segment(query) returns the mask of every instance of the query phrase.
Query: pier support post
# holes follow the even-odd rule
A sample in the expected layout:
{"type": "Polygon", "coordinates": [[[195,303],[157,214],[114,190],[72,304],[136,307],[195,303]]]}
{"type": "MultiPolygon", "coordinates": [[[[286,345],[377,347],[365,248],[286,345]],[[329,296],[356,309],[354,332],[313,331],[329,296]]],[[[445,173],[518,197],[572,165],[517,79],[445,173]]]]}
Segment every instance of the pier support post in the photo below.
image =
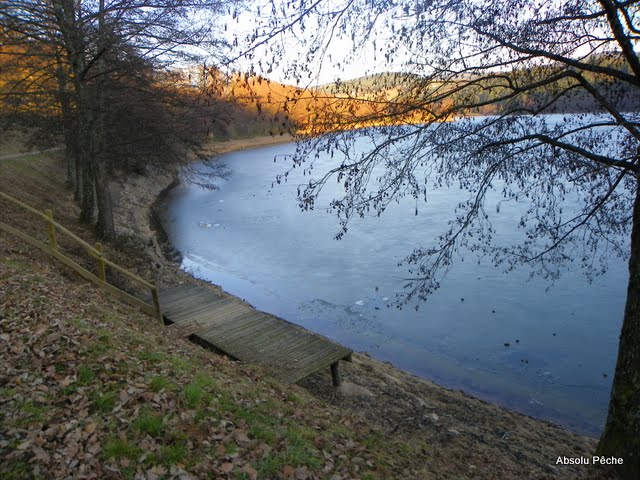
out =
{"type": "Polygon", "coordinates": [[[338,387],[342,384],[342,380],[339,368],[339,360],[334,363],[330,365],[331,372],[333,385],[334,387],[338,387]]]}

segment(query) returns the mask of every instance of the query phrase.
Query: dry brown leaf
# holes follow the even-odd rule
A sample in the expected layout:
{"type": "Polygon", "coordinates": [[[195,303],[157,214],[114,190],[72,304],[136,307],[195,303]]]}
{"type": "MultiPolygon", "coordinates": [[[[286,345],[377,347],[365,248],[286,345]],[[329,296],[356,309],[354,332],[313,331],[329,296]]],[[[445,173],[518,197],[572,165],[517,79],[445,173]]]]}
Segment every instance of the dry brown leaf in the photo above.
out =
{"type": "Polygon", "coordinates": [[[287,465],[283,468],[282,475],[286,478],[290,478],[294,475],[295,471],[295,470],[291,465],[287,465]]]}
{"type": "Polygon", "coordinates": [[[240,430],[236,430],[233,432],[233,436],[235,440],[238,444],[239,446],[246,447],[252,444],[252,440],[248,437],[246,433],[240,430]]]}
{"type": "Polygon", "coordinates": [[[257,480],[258,474],[258,473],[252,466],[248,465],[246,466],[245,466],[243,470],[248,476],[250,480],[257,480]]]}
{"type": "Polygon", "coordinates": [[[49,463],[51,458],[48,452],[47,452],[43,449],[39,447],[33,447],[32,450],[35,460],[47,464],[49,463]]]}
{"type": "Polygon", "coordinates": [[[65,387],[69,386],[70,384],[74,382],[74,378],[68,376],[59,381],[60,386],[64,388],[65,387]]]}

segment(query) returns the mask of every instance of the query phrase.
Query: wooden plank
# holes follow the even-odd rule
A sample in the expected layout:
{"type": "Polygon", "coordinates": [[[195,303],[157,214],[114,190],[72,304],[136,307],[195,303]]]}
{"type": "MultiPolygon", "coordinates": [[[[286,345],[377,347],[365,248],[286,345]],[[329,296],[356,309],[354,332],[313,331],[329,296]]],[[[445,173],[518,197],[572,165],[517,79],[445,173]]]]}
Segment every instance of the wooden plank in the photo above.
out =
{"type": "Polygon", "coordinates": [[[225,300],[221,299],[213,299],[209,301],[196,300],[190,303],[186,300],[179,302],[171,302],[164,307],[164,311],[168,314],[177,315],[185,315],[194,314],[204,309],[213,309],[220,305],[224,305],[225,300]]]}
{"type": "MultiPolygon", "coordinates": [[[[283,356],[282,348],[286,346],[299,345],[309,347],[309,342],[305,341],[298,333],[285,327],[279,326],[281,328],[270,330],[267,334],[244,343],[243,347],[247,349],[256,349],[262,352],[266,355],[273,356],[283,356]]],[[[320,343],[323,339],[319,339],[320,343]]]]}
{"type": "Polygon", "coordinates": [[[174,311],[186,311],[200,305],[209,305],[224,304],[232,301],[228,298],[211,295],[207,296],[207,292],[198,292],[192,295],[187,294],[185,297],[174,299],[168,298],[167,309],[174,311]]]}
{"type": "Polygon", "coordinates": [[[177,320],[182,317],[186,317],[197,316],[199,313],[208,311],[215,310],[217,305],[214,303],[195,303],[192,305],[185,305],[180,307],[176,307],[172,305],[166,306],[164,307],[164,311],[165,315],[170,316],[177,320]]]}
{"type": "Polygon", "coordinates": [[[252,307],[238,300],[227,297],[222,297],[202,287],[179,286],[172,289],[162,289],[163,311],[169,320],[176,322],[175,331],[182,334],[195,336],[204,342],[242,361],[250,361],[263,364],[272,370],[277,377],[288,382],[295,382],[318,370],[332,366],[333,373],[339,376],[336,363],[351,356],[350,350],[322,336],[309,331],[302,327],[269,314],[257,311],[252,307]]]}
{"type": "Polygon", "coordinates": [[[251,312],[244,307],[232,304],[221,304],[218,306],[204,305],[200,308],[187,312],[183,312],[173,315],[178,321],[187,318],[211,318],[212,312],[215,313],[215,323],[229,322],[251,312]]]}
{"type": "Polygon", "coordinates": [[[247,340],[256,336],[264,329],[261,319],[257,319],[250,323],[246,323],[230,332],[226,330],[223,335],[219,335],[217,330],[215,327],[211,328],[206,331],[201,333],[203,336],[220,345],[223,345],[228,348],[234,348],[234,352],[240,350],[240,346],[247,343],[247,340]]]}
{"type": "Polygon", "coordinates": [[[342,352],[335,352],[321,359],[323,361],[316,361],[313,363],[300,368],[292,369],[291,371],[283,373],[281,378],[283,378],[290,383],[294,383],[318,371],[328,367],[335,362],[342,359],[342,352]]]}
{"type": "Polygon", "coordinates": [[[207,293],[212,294],[214,293],[200,287],[188,285],[179,285],[179,286],[168,288],[164,287],[160,289],[160,293],[163,299],[167,300],[168,304],[178,303],[182,300],[187,299],[187,301],[191,301],[191,299],[200,295],[204,298],[207,293]]]}
{"type": "Polygon", "coordinates": [[[297,367],[301,362],[305,358],[313,351],[317,348],[318,344],[322,343],[323,338],[314,338],[312,339],[305,339],[304,341],[300,341],[296,344],[292,344],[289,348],[283,351],[282,357],[286,359],[293,366],[297,367]]]}

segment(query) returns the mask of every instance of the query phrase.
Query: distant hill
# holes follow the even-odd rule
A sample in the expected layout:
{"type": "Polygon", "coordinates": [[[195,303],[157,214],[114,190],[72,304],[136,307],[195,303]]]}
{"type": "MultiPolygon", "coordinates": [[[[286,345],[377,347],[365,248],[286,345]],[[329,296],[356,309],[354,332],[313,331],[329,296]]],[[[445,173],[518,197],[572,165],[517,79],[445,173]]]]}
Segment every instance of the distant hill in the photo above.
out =
{"type": "MultiPolygon", "coordinates": [[[[256,75],[238,74],[230,76],[220,75],[215,79],[217,91],[221,98],[235,106],[235,113],[240,121],[228,119],[228,129],[243,130],[252,125],[263,133],[277,134],[292,130],[313,134],[334,130],[405,123],[424,123],[437,118],[444,119],[459,115],[489,115],[507,112],[524,114],[536,112],[547,113],[574,113],[603,111],[601,105],[582,88],[572,88],[578,83],[575,79],[567,78],[549,87],[535,89],[512,95],[504,74],[490,78],[468,75],[439,80],[415,74],[398,72],[385,72],[311,88],[303,88],[282,84],[256,75]]],[[[635,111],[640,109],[640,96],[635,88],[592,73],[584,73],[585,78],[600,91],[604,98],[619,110],[635,111]]],[[[552,64],[535,69],[516,70],[506,73],[513,85],[525,85],[552,74],[560,68],[552,64]]],[[[592,63],[620,68],[622,60],[615,54],[602,54],[588,59],[592,63]]]]}

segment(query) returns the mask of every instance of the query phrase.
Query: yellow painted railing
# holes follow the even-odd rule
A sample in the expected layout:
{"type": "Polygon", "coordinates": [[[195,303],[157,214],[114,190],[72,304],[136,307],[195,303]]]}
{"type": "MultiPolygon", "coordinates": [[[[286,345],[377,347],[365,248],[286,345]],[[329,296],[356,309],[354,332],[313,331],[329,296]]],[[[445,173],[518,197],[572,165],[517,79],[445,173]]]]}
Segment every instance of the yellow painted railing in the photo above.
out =
{"type": "Polygon", "coordinates": [[[0,198],[12,203],[42,219],[47,223],[47,227],[49,242],[47,244],[5,223],[0,221],[0,229],[19,238],[46,253],[51,255],[75,271],[87,280],[91,281],[110,293],[139,308],[146,313],[157,318],[163,323],[163,318],[160,307],[160,302],[157,287],[106,258],[103,254],[102,244],[98,243],[94,247],[77,236],[53,219],[52,210],[42,212],[0,191],[0,198]],[[97,260],[97,275],[86,269],[59,251],[57,236],[58,232],[70,238],[83,247],[88,254],[97,260]],[[113,285],[107,282],[106,273],[107,266],[149,290],[153,301],[153,305],[148,304],[113,285]]]}

